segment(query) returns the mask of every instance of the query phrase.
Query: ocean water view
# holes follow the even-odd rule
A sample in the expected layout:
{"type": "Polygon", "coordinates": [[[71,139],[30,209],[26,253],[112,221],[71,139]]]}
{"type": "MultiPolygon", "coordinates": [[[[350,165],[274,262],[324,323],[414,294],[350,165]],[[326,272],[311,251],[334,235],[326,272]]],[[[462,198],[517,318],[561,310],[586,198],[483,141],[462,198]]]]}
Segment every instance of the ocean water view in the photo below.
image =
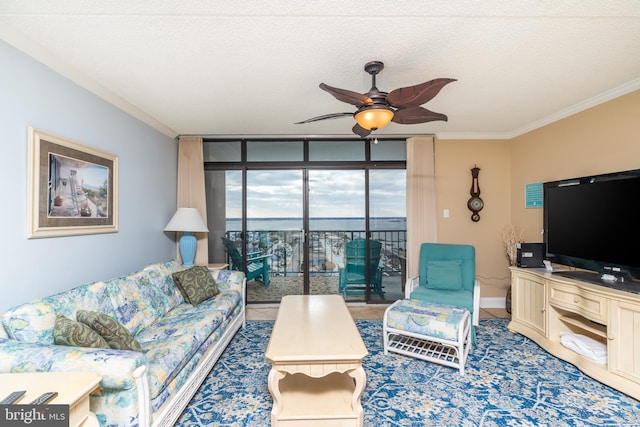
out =
{"type": "MultiPolygon", "coordinates": [[[[333,217],[331,218],[324,217],[320,218],[309,218],[309,230],[336,231],[365,231],[365,219],[361,217],[333,217]]],[[[302,218],[249,218],[247,221],[247,229],[253,231],[274,231],[301,230],[303,223],[302,218]]],[[[370,229],[373,231],[406,230],[406,217],[372,217],[370,220],[370,229]]],[[[226,218],[227,231],[241,231],[242,227],[242,222],[241,218],[226,218]]]]}

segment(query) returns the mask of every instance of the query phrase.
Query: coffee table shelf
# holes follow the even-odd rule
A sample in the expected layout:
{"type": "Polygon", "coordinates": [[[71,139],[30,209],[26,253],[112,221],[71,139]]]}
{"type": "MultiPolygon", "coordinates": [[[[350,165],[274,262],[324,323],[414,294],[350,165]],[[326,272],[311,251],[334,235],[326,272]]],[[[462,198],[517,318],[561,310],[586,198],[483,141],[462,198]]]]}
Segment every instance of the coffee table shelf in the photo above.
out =
{"type": "Polygon", "coordinates": [[[301,374],[287,375],[281,381],[279,387],[282,394],[282,410],[278,416],[280,425],[299,425],[304,421],[308,421],[309,425],[313,425],[312,421],[325,420],[351,420],[352,423],[356,422],[357,416],[353,411],[351,402],[355,387],[353,379],[347,375],[336,372],[320,378],[314,378],[301,374]]]}
{"type": "Polygon", "coordinates": [[[366,348],[342,297],[338,295],[291,296],[283,297],[265,356],[273,363],[268,379],[268,385],[274,401],[271,417],[271,426],[315,427],[319,425],[333,427],[363,427],[363,410],[359,400],[367,379],[361,361],[367,354],[366,348]]]}

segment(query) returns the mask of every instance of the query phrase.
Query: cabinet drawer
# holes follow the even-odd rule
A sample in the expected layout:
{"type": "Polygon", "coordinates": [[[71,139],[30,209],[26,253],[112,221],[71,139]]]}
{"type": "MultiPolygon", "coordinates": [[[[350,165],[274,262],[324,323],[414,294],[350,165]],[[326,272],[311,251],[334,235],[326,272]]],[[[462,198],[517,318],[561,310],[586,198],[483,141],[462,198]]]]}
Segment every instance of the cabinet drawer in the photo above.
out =
{"type": "Polygon", "coordinates": [[[600,295],[588,291],[576,286],[552,283],[549,289],[549,303],[555,307],[567,310],[573,313],[576,313],[596,322],[603,324],[607,324],[607,299],[600,295]]]}

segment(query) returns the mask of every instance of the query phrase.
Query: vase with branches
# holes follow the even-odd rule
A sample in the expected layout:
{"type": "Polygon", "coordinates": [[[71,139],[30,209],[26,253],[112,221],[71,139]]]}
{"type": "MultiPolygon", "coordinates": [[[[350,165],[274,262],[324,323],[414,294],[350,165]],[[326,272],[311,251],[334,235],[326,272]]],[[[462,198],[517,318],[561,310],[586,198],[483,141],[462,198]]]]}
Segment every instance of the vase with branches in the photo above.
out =
{"type": "Polygon", "coordinates": [[[503,228],[502,235],[503,241],[505,245],[506,255],[509,261],[510,266],[515,266],[517,263],[517,244],[523,242],[524,238],[524,230],[521,226],[510,224],[503,228]]]}

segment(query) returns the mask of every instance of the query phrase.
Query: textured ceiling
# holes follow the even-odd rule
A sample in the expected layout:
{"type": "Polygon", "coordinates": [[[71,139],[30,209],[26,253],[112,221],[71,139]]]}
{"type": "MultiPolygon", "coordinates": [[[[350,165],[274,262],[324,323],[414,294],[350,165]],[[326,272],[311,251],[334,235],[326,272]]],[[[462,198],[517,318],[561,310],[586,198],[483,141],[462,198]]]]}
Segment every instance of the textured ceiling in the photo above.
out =
{"type": "Polygon", "coordinates": [[[448,115],[449,121],[412,125],[391,124],[377,134],[410,135],[435,133],[442,138],[509,138],[623,94],[640,89],[640,2],[636,0],[618,1],[419,1],[252,1],[58,0],[1,0],[0,5],[0,37],[59,72],[171,136],[182,134],[220,135],[351,135],[352,117],[298,125],[292,123],[323,114],[355,111],[355,107],[342,103],[317,87],[320,83],[364,93],[371,87],[370,76],[362,70],[366,61],[382,60],[386,67],[377,78],[377,88],[387,91],[437,78],[456,78],[424,107],[448,115]]]}

